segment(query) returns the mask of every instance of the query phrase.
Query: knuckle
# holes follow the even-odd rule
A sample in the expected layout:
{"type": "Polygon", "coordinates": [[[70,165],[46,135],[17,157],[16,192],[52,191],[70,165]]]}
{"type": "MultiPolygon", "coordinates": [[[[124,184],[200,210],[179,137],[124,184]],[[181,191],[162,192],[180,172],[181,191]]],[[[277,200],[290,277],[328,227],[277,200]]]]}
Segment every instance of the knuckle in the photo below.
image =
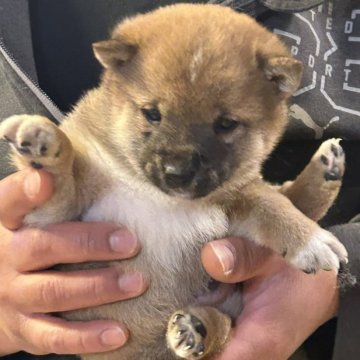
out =
{"type": "Polygon", "coordinates": [[[42,300],[42,295],[38,295],[42,292],[42,284],[35,284],[31,281],[27,280],[25,275],[19,277],[13,281],[11,287],[7,289],[8,293],[8,297],[1,301],[2,304],[7,304],[13,308],[18,310],[21,312],[31,312],[35,311],[37,312],[39,308],[44,307],[44,300],[42,300]]]}
{"type": "Polygon", "coordinates": [[[21,276],[14,278],[9,281],[9,285],[4,289],[0,291],[0,301],[2,305],[8,306],[14,309],[23,309],[28,299],[27,293],[27,289],[25,285],[21,276]]]}
{"type": "Polygon", "coordinates": [[[89,278],[87,282],[85,290],[86,294],[83,295],[91,296],[95,302],[102,302],[104,299],[107,292],[105,283],[107,280],[99,276],[96,277],[90,278],[89,278]]]}
{"type": "MultiPolygon", "coordinates": [[[[0,206],[0,221],[3,225],[5,227],[6,227],[5,224],[8,222],[9,218],[10,210],[11,210],[9,206],[4,206],[2,203],[0,206]]],[[[6,196],[4,195],[7,193],[4,188],[0,190],[0,195],[6,196]]]]}
{"type": "Polygon", "coordinates": [[[50,244],[46,237],[44,232],[40,229],[25,229],[17,232],[13,238],[12,245],[13,260],[14,260],[16,266],[20,267],[23,266],[31,266],[34,262],[35,259],[40,259],[48,254],[50,244]]]}
{"type": "Polygon", "coordinates": [[[91,236],[90,232],[86,231],[81,231],[83,232],[80,232],[76,239],[77,243],[77,246],[83,254],[94,253],[97,249],[97,243],[95,237],[91,236]]]}
{"type": "Polygon", "coordinates": [[[13,335],[17,342],[22,345],[18,347],[26,351],[35,355],[44,355],[47,353],[42,347],[38,339],[32,330],[29,318],[25,316],[21,316],[18,320],[15,327],[13,327],[13,335]]]}
{"type": "Polygon", "coordinates": [[[43,334],[42,339],[42,349],[46,352],[58,354],[64,353],[66,348],[67,348],[65,339],[63,334],[57,329],[53,329],[51,330],[47,330],[45,334],[43,334]]]}
{"type": "Polygon", "coordinates": [[[11,291],[9,291],[9,287],[0,286],[0,307],[1,307],[7,304],[11,304],[12,300],[11,291]]]}
{"type": "Polygon", "coordinates": [[[56,279],[50,279],[39,283],[38,288],[37,296],[38,300],[36,301],[42,304],[59,304],[67,300],[67,294],[64,290],[64,288],[61,284],[61,282],[56,279]]]}
{"type": "Polygon", "coordinates": [[[13,232],[4,227],[1,223],[1,215],[0,218],[0,237],[2,240],[2,254],[4,251],[4,244],[9,244],[12,240],[13,236],[13,232]]]}
{"type": "Polygon", "coordinates": [[[22,331],[27,321],[26,317],[20,314],[12,314],[11,319],[11,323],[7,324],[8,325],[8,329],[11,333],[12,336],[14,340],[13,341],[19,342],[23,342],[25,339],[24,332],[22,331]]]}
{"type": "Polygon", "coordinates": [[[43,337],[43,349],[48,352],[57,354],[78,353],[84,353],[86,350],[86,342],[83,335],[76,333],[73,331],[54,329],[56,330],[49,330],[43,337]]]}
{"type": "Polygon", "coordinates": [[[31,252],[28,256],[42,256],[42,255],[47,253],[49,249],[49,242],[44,231],[40,229],[35,229],[35,228],[29,230],[29,240],[30,244],[29,248],[31,252]]]}
{"type": "Polygon", "coordinates": [[[77,346],[76,344],[76,346],[78,350],[79,353],[83,353],[88,351],[87,350],[89,347],[87,336],[84,334],[78,334],[80,335],[75,338],[77,346]]]}

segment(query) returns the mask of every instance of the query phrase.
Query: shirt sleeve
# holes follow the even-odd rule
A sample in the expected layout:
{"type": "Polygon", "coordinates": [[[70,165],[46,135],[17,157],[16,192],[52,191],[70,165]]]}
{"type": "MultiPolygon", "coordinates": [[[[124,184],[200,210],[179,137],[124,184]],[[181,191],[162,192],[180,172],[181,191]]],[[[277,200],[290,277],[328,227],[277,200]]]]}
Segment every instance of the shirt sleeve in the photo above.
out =
{"type": "Polygon", "coordinates": [[[339,239],[343,243],[347,249],[349,254],[349,265],[344,274],[340,274],[340,279],[344,276],[345,285],[341,292],[341,298],[338,316],[335,346],[333,356],[333,360],[358,360],[360,352],[360,299],[360,285],[356,280],[360,278],[360,223],[351,223],[343,225],[335,226],[330,229],[339,239]]]}

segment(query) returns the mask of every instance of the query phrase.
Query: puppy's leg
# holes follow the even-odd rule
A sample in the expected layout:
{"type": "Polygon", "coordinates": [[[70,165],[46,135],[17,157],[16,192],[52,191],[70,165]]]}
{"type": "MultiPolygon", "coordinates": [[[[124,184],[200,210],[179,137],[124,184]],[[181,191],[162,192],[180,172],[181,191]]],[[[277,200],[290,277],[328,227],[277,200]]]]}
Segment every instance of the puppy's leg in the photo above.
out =
{"type": "Polygon", "coordinates": [[[200,359],[209,359],[217,352],[221,350],[229,337],[231,326],[231,321],[230,317],[212,307],[204,306],[202,307],[190,307],[176,312],[172,315],[168,324],[167,335],[167,342],[169,347],[178,357],[189,360],[200,359]]]}
{"type": "Polygon", "coordinates": [[[345,155],[341,146],[339,145],[340,139],[330,139],[321,144],[321,145],[306,167],[294,181],[285,182],[278,190],[289,198],[296,207],[306,215],[315,221],[320,220],[327,212],[336,198],[340,189],[342,183],[342,179],[345,169],[345,155]]]}
{"type": "Polygon", "coordinates": [[[0,136],[9,142],[12,148],[12,159],[16,167],[21,170],[27,167],[31,167],[37,169],[43,168],[54,175],[55,192],[51,200],[41,208],[34,211],[25,218],[25,224],[38,225],[43,225],[73,218],[76,211],[76,194],[73,173],[74,152],[72,145],[69,139],[58,127],[45,117],[34,115],[15,115],[3,121],[0,127],[0,136]]]}
{"type": "Polygon", "coordinates": [[[228,213],[232,224],[231,235],[246,237],[255,241],[259,244],[270,248],[282,255],[292,264],[306,272],[315,272],[321,269],[328,270],[337,270],[340,262],[347,262],[347,253],[345,248],[331,233],[321,228],[313,221],[308,218],[301,212],[284,196],[261,181],[257,181],[243,189],[241,198],[228,207],[228,213]]]}

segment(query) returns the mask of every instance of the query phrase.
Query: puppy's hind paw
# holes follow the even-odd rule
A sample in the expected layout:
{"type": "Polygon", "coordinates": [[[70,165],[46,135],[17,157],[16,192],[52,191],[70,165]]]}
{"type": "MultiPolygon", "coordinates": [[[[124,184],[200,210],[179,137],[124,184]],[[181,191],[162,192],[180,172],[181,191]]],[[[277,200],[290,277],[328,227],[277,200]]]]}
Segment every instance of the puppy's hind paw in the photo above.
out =
{"type": "Polygon", "coordinates": [[[314,156],[314,160],[320,162],[324,179],[327,181],[332,181],[341,180],[344,174],[345,166],[345,155],[343,150],[339,143],[341,139],[337,139],[333,138],[326,141],[322,143],[320,147],[314,156]]]}
{"type": "Polygon", "coordinates": [[[167,336],[168,347],[180,358],[191,360],[196,359],[202,359],[205,355],[205,347],[204,340],[207,335],[206,329],[202,322],[196,316],[180,311],[172,315],[169,322],[167,336]]]}
{"type": "Polygon", "coordinates": [[[295,256],[290,259],[290,263],[308,273],[315,273],[322,269],[328,271],[333,270],[338,271],[340,263],[348,263],[348,255],[345,248],[334,235],[327,231],[319,228],[313,235],[309,241],[295,256]]]}

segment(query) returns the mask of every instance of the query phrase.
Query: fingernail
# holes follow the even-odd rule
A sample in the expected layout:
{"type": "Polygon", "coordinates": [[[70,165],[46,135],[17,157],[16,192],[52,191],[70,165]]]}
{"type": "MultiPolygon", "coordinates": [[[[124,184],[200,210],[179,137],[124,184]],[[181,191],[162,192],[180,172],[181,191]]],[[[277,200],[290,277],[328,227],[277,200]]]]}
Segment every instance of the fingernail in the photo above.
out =
{"type": "Polygon", "coordinates": [[[222,267],[223,272],[225,275],[229,275],[234,269],[235,263],[235,249],[230,249],[231,244],[228,246],[223,244],[215,243],[210,243],[215,255],[220,263],[222,267]]]}
{"type": "Polygon", "coordinates": [[[121,275],[118,281],[119,286],[121,290],[125,291],[126,293],[137,294],[135,293],[140,293],[144,287],[144,280],[142,274],[135,272],[137,273],[127,274],[121,275]]]}
{"type": "Polygon", "coordinates": [[[103,331],[100,336],[101,341],[103,345],[108,346],[122,346],[126,341],[126,337],[123,330],[119,327],[113,327],[115,328],[110,328],[103,331]]]}
{"type": "Polygon", "coordinates": [[[117,252],[129,255],[131,255],[135,253],[139,246],[138,242],[135,236],[128,232],[129,231],[121,230],[117,230],[117,231],[111,234],[109,239],[110,247],[114,252],[117,252]]]}
{"type": "Polygon", "coordinates": [[[30,172],[25,178],[24,183],[24,191],[25,193],[29,198],[33,198],[37,196],[40,190],[41,183],[41,179],[39,173],[35,171],[30,172]]]}

